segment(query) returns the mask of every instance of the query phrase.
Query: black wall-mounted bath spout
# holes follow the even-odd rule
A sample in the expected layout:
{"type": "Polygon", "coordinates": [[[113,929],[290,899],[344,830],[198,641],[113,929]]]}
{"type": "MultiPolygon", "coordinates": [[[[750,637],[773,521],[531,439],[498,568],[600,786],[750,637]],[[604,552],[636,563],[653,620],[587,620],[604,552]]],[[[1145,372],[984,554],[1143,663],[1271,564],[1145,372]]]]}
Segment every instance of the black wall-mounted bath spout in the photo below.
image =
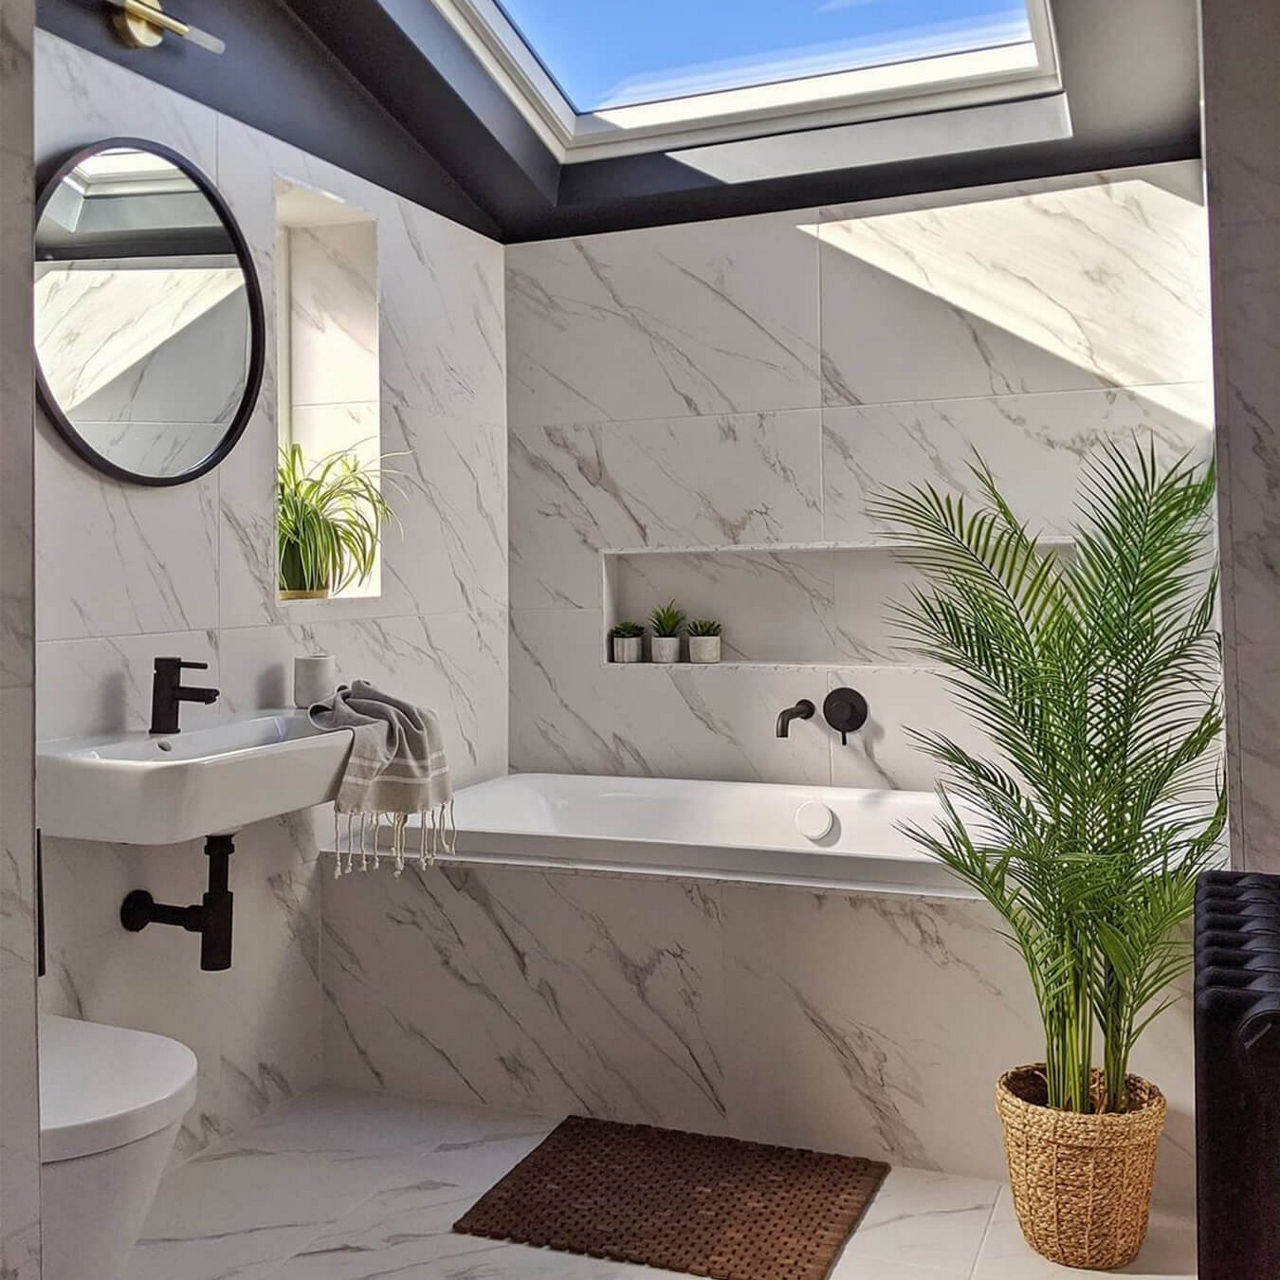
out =
{"type": "Polygon", "coordinates": [[[200,903],[183,907],[159,903],[146,890],[133,890],[124,898],[120,911],[121,924],[127,931],[140,932],[152,923],[173,925],[201,935],[201,970],[220,971],[231,968],[233,911],[233,895],[228,888],[229,858],[234,849],[233,837],[225,834],[207,837],[204,850],[208,858],[208,889],[200,903]]]}
{"type": "Polygon", "coordinates": [[[792,721],[798,719],[809,719],[814,715],[816,709],[814,703],[807,699],[801,699],[791,707],[784,709],[778,716],[776,724],[776,737],[786,739],[789,735],[789,726],[792,721]]]}
{"type": "Polygon", "coordinates": [[[181,685],[181,673],[183,669],[208,670],[208,663],[184,661],[175,657],[157,657],[154,662],[152,716],[150,734],[174,734],[179,732],[179,708],[182,701],[210,704],[217,700],[220,691],[215,688],[181,685]]]}

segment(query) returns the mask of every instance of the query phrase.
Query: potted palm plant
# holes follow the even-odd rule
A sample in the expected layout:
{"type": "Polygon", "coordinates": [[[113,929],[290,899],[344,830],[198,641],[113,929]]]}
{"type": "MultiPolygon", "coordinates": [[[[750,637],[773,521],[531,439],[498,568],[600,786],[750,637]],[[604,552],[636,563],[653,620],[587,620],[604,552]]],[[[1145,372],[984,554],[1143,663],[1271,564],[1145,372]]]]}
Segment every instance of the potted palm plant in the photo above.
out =
{"type": "Polygon", "coordinates": [[[279,594],[282,599],[319,599],[368,580],[375,565],[381,527],[394,516],[378,484],[378,478],[389,473],[368,469],[348,451],[338,451],[308,466],[299,444],[281,448],[277,477],[277,526],[279,594]]]}
{"type": "Polygon", "coordinates": [[[1226,812],[1219,743],[1222,726],[1212,517],[1214,472],[1183,461],[1162,468],[1151,446],[1131,454],[1106,446],[1084,470],[1072,554],[1043,551],[1000,494],[985,463],[975,463],[976,504],[923,487],[883,491],[872,505],[924,580],[896,610],[901,635],[918,656],[943,668],[952,693],[992,743],[994,754],[979,757],[940,732],[914,731],[914,741],[941,766],[942,817],[935,830],[912,827],[908,833],[992,905],[1026,964],[1044,1028],[1045,1061],[1007,1071],[996,1085],[1015,1209],[1027,1242],[1042,1255],[1070,1266],[1109,1269],[1131,1260],[1144,1239],[1165,1102],[1157,1086],[1129,1072],[1130,1053],[1144,1028],[1172,1002],[1171,986],[1191,961],[1183,925],[1192,912],[1196,875],[1219,857],[1226,812]]]}
{"type": "Polygon", "coordinates": [[[649,621],[652,629],[651,652],[652,661],[656,663],[674,663],[679,661],[680,651],[680,637],[686,622],[686,614],[673,600],[652,610],[649,621]]]}

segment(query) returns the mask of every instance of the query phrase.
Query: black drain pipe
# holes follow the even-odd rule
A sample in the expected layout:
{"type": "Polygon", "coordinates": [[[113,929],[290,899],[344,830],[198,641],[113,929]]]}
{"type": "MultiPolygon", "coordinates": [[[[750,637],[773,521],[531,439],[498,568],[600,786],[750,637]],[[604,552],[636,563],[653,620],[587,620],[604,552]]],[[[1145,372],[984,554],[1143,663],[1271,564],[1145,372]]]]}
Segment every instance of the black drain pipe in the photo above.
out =
{"type": "Polygon", "coordinates": [[[120,910],[120,920],[126,931],[139,932],[152,923],[176,926],[201,935],[201,970],[222,971],[231,968],[232,950],[233,895],[228,889],[230,856],[234,851],[234,839],[229,834],[207,837],[204,850],[208,860],[208,888],[199,904],[180,906],[158,903],[147,890],[135,890],[126,895],[120,910]]]}

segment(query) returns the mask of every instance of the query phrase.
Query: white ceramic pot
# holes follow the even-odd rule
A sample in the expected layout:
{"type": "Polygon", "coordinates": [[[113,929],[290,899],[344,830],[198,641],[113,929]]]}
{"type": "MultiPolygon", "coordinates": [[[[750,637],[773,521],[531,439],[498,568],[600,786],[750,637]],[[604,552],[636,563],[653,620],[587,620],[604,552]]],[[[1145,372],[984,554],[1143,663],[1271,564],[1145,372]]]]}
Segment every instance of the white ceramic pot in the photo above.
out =
{"type": "Polygon", "coordinates": [[[689,657],[691,663],[709,664],[718,663],[721,659],[721,636],[717,635],[701,636],[690,635],[689,640],[689,657]]]}
{"type": "Polygon", "coordinates": [[[680,636],[653,636],[651,643],[652,662],[657,663],[667,664],[679,662],[680,657],[680,636]]]}
{"type": "Polygon", "coordinates": [[[612,641],[612,652],[613,662],[622,664],[637,663],[641,660],[641,646],[642,636],[613,636],[612,641]]]}
{"type": "Polygon", "coordinates": [[[295,657],[293,671],[294,705],[300,709],[305,709],[332,696],[338,684],[335,658],[331,655],[300,655],[295,657]]]}

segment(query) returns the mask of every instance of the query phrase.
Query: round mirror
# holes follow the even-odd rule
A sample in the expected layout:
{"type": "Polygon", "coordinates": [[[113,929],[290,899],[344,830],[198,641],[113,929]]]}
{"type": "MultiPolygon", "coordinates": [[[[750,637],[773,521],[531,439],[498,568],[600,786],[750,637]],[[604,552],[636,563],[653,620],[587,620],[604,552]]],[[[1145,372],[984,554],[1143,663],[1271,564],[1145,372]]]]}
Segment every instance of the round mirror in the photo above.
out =
{"type": "Polygon", "coordinates": [[[253,409],[261,381],[264,343],[261,293],[246,244],[224,201],[200,171],[163,146],[134,139],[109,139],[63,161],[42,191],[36,207],[34,309],[38,391],[46,412],[74,450],[89,463],[116,478],[152,485],[171,485],[194,479],[218,464],[239,438],[253,409]]]}

